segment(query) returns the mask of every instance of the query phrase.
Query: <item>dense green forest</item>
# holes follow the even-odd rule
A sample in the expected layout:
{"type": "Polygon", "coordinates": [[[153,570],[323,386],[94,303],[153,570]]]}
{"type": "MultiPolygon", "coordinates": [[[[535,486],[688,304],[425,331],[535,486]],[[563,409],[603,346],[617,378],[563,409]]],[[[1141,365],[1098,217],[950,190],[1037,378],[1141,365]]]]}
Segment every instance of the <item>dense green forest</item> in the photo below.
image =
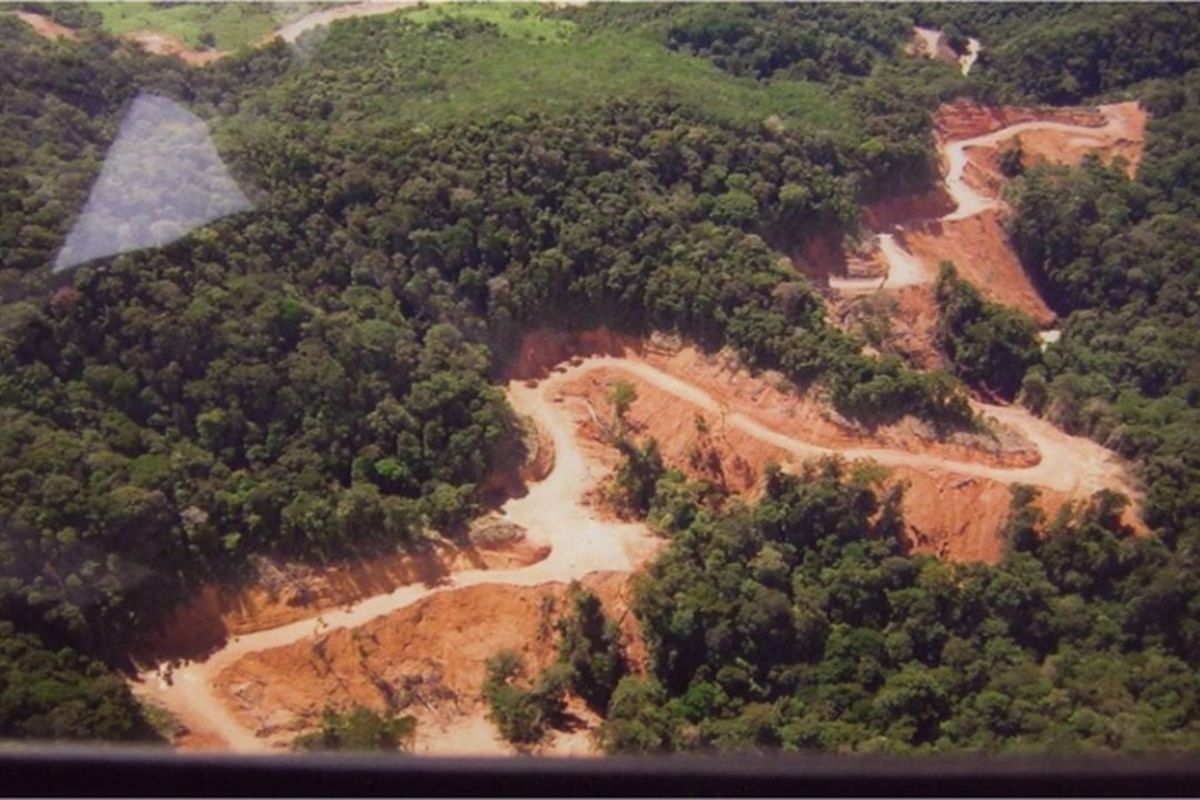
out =
{"type": "Polygon", "coordinates": [[[1146,160],[1135,180],[1091,160],[1077,169],[1047,168],[1032,170],[1014,186],[1013,236],[1022,258],[1052,300],[1067,314],[1060,343],[1048,349],[1042,366],[1025,375],[1023,393],[1027,403],[1067,430],[1085,433],[1140,464],[1148,495],[1148,521],[1173,540],[1183,541],[1200,532],[1200,412],[1200,294],[1200,219],[1196,214],[1200,177],[1196,170],[1195,124],[1200,108],[1200,73],[1192,72],[1183,79],[1150,87],[1145,96],[1152,112],[1146,160]]]}
{"type": "Polygon", "coordinates": [[[1124,498],[1101,493],[1078,519],[1044,520],[1031,505],[1034,490],[1016,486],[1006,556],[995,568],[900,554],[900,491],[879,488],[880,471],[831,460],[811,465],[803,475],[770,474],[762,502],[713,513],[681,491],[679,475],[662,475],[655,503],[670,506],[670,546],[638,584],[636,609],[653,661],[650,675],[624,677],[613,693],[599,740],[609,752],[661,752],[696,749],[922,752],[973,750],[1016,752],[1193,749],[1200,744],[1200,623],[1200,578],[1191,561],[1160,540],[1132,538],[1118,521],[1124,498]]]}
{"type": "Polygon", "coordinates": [[[939,308],[937,344],[950,360],[956,373],[971,384],[1011,400],[1021,386],[1027,371],[1042,360],[1036,326],[1029,318],[1019,312],[983,299],[978,289],[958,276],[955,266],[949,262],[943,262],[934,291],[939,308]]]}
{"type": "Polygon", "coordinates": [[[1200,10],[1184,3],[1133,3],[1096,5],[1088,3],[923,3],[904,6],[917,22],[944,30],[953,45],[964,48],[968,34],[987,42],[978,62],[980,92],[1009,99],[1032,99],[1046,103],[1073,104],[1124,89],[1150,79],[1176,77],[1200,65],[1200,10]]]}
{"type": "MultiPolygon", "coordinates": [[[[543,686],[527,683],[513,660],[496,663],[489,688],[517,731],[544,718],[567,687],[610,715],[605,744],[617,750],[776,743],[807,748],[926,746],[1058,746],[1069,729],[1104,747],[1181,746],[1194,731],[1194,689],[1176,674],[1197,664],[1195,587],[1184,578],[1165,589],[1151,576],[1189,573],[1197,529],[1194,306],[1196,88],[1196,12],[1180,7],[702,6],[600,6],[553,11],[536,8],[430,10],[342,22],[291,49],[280,42],[197,69],[143,52],[101,30],[91,10],[65,5],[52,14],[86,29],[80,42],[46,42],[9,15],[0,15],[0,491],[0,616],[11,629],[0,694],[6,735],[126,738],[150,735],[130,695],[95,659],[115,665],[131,639],[203,581],[242,574],[259,553],[315,561],[415,546],[433,533],[452,535],[484,507],[488,475],[520,457],[521,430],[493,379],[531,324],[674,330],[826,392],[839,410],[868,424],[912,413],[950,427],[973,425],[962,382],[862,354],[862,343],[827,323],[821,297],[786,257],[814,235],[854,234],[861,203],[925,187],[937,176],[929,117],[940,102],[962,95],[1071,101],[1126,89],[1145,94],[1155,115],[1144,166],[1134,182],[1092,163],[1075,171],[1031,170],[1016,186],[1014,237],[1057,308],[1069,312],[1062,344],[1039,355],[1025,326],[947,276],[941,341],[962,381],[1022,399],[1068,429],[1086,431],[1141,463],[1160,540],[1131,544],[1114,527],[1110,499],[1045,544],[1024,542],[996,572],[901,557],[890,537],[896,501],[834,471],[805,489],[779,477],[761,508],[702,513],[687,485],[643,479],[638,507],[673,532],[671,548],[650,579],[680,591],[639,607],[657,658],[651,679],[630,678],[603,621],[584,599],[563,636],[562,668],[543,686]],[[77,217],[130,102],[142,91],[169,98],[209,121],[219,150],[254,206],[161,248],[109,257],[53,277],[48,268],[77,217]],[[988,40],[978,76],[902,54],[913,18],[988,40]],[[885,574],[862,590],[873,617],[821,597],[855,570],[885,574]],[[968,595],[969,591],[1030,592],[1075,628],[1045,632],[1044,607],[968,595]],[[1075,697],[1103,666],[1120,666],[1122,700],[1075,697]],[[942,698],[927,697],[926,667],[955,673],[942,698]],[[749,631],[788,638],[777,656],[763,651],[749,631]],[[918,604],[936,624],[897,634],[918,604]],[[1116,560],[1107,573],[1058,563],[1102,557],[1116,560]],[[871,675],[818,666],[834,655],[871,675]],[[1024,703],[1050,704],[1028,722],[1024,703]],[[928,704],[937,720],[909,713],[928,704]]],[[[403,746],[408,728],[356,713],[333,715],[304,747],[403,746]]],[[[638,474],[658,469],[643,444],[638,474]]]]}

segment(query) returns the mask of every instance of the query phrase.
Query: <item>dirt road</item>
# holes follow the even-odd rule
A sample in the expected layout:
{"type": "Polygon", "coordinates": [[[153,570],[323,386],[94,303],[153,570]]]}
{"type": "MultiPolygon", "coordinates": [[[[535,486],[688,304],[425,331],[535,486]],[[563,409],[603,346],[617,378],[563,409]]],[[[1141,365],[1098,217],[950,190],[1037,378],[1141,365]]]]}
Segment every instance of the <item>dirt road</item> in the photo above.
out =
{"type": "Polygon", "coordinates": [[[970,185],[965,178],[969,150],[981,147],[992,147],[1027,132],[1038,131],[1054,131],[1071,134],[1074,138],[1094,143],[1098,146],[1107,140],[1122,137],[1128,119],[1121,113],[1122,105],[1110,105],[1099,107],[1106,120],[1103,127],[1090,127],[1050,121],[1038,121],[1018,123],[984,135],[957,141],[945,143],[941,149],[946,165],[945,187],[957,208],[940,219],[944,221],[961,220],[1003,205],[999,199],[985,195],[970,185]]]}
{"type": "MultiPolygon", "coordinates": [[[[1037,131],[1051,131],[1070,134],[1076,144],[1094,143],[1097,147],[1126,136],[1130,125],[1127,104],[1116,104],[1099,107],[1105,119],[1104,126],[1094,127],[1050,121],[1032,121],[1019,123],[976,137],[939,143],[940,154],[944,164],[944,188],[956,207],[936,220],[943,222],[960,221],[1004,206],[999,198],[986,195],[971,185],[966,178],[969,151],[976,148],[992,147],[1022,134],[1037,131]]],[[[904,229],[897,225],[892,231],[878,234],[877,238],[880,251],[888,268],[886,278],[846,278],[831,276],[828,282],[829,287],[847,293],[870,293],[881,289],[933,283],[937,276],[936,265],[928,264],[907,251],[894,237],[904,229]]],[[[907,225],[915,227],[928,221],[923,219],[911,220],[907,225]]]]}
{"type": "Polygon", "coordinates": [[[545,396],[565,376],[557,376],[533,389],[515,382],[508,387],[509,400],[518,414],[533,417],[551,437],[556,453],[554,470],[523,497],[508,502],[500,511],[505,519],[525,527],[532,543],[549,545],[551,554],[543,561],[520,569],[467,571],[455,574],[438,586],[409,585],[387,594],[377,595],[344,610],[326,612],[322,616],[235,638],[203,661],[188,663],[174,670],[169,683],[158,667],[141,672],[134,692],[165,707],[193,732],[223,740],[231,751],[254,753],[274,749],[236,719],[215,695],[212,684],[221,671],[246,654],[291,643],[339,628],[353,628],[437,593],[479,584],[536,585],[554,581],[567,582],[594,571],[630,572],[652,556],[658,544],[644,526],[599,519],[584,503],[584,493],[601,475],[599,466],[588,463],[578,446],[571,420],[545,396]]]}
{"type": "Polygon", "coordinates": [[[599,519],[584,503],[584,493],[602,476],[601,467],[586,460],[577,442],[573,422],[551,398],[561,385],[586,372],[607,368],[626,372],[708,412],[723,416],[727,424],[803,459],[837,452],[849,459],[872,459],[885,466],[911,466],[926,470],[939,470],[1011,483],[1026,483],[1074,494],[1087,494],[1104,487],[1134,493],[1121,465],[1112,454],[1092,442],[1067,435],[1020,409],[978,404],[978,409],[1023,433],[1041,451],[1041,462],[1027,468],[1002,468],[885,448],[850,448],[836,451],[775,432],[744,412],[731,412],[705,391],[647,363],[629,358],[595,356],[553,374],[533,388],[516,382],[508,386],[509,399],[518,413],[534,418],[549,434],[556,448],[555,469],[523,497],[505,504],[501,516],[526,528],[533,543],[550,545],[550,556],[534,565],[510,570],[478,570],[455,574],[438,586],[412,585],[368,599],[345,610],[236,638],[204,660],[176,668],[169,684],[156,668],[141,673],[135,692],[164,706],[192,730],[224,741],[232,751],[265,752],[274,748],[242,724],[217,697],[212,686],[220,672],[248,653],[285,645],[337,629],[356,627],[437,593],[480,584],[533,586],[553,581],[567,582],[594,571],[631,571],[651,557],[658,545],[643,526],[599,519]]]}
{"type": "Polygon", "coordinates": [[[354,17],[371,16],[388,13],[405,8],[415,7],[423,2],[427,4],[439,0],[382,0],[377,2],[354,3],[328,7],[308,14],[278,29],[262,41],[267,42],[275,38],[280,38],[289,43],[295,43],[301,34],[318,27],[330,24],[335,21],[354,17]]]}
{"type": "Polygon", "coordinates": [[[967,76],[978,58],[978,54],[982,48],[980,40],[973,38],[968,38],[967,43],[967,51],[960,57],[959,62],[961,70],[963,76],[967,76]]]}
{"type": "Polygon", "coordinates": [[[909,466],[929,470],[941,470],[1008,483],[1024,483],[1070,493],[1088,494],[1103,488],[1109,488],[1132,495],[1136,492],[1120,461],[1109,451],[1088,439],[1070,436],[1021,408],[974,403],[976,410],[1014,429],[1026,437],[1041,452],[1041,460],[1035,466],[1016,468],[999,467],[895,449],[867,447],[834,449],[814,444],[776,432],[746,413],[730,411],[705,391],[642,361],[609,356],[594,356],[556,376],[554,382],[594,370],[608,368],[627,372],[708,412],[723,417],[725,423],[759,440],[788,451],[803,459],[838,453],[850,460],[871,459],[885,466],[909,466]]]}

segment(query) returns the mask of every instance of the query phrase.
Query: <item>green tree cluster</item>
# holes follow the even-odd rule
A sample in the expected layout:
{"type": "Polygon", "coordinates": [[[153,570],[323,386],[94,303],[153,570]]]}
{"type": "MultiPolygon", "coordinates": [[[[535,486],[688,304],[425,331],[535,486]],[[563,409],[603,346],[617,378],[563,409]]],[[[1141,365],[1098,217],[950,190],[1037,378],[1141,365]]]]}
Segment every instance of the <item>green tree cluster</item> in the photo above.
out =
{"type": "Polygon", "coordinates": [[[620,680],[630,670],[621,641],[621,632],[616,622],[606,617],[597,594],[573,582],[570,588],[570,611],[555,624],[559,638],[557,663],[566,667],[569,675],[568,684],[571,691],[580,697],[594,709],[602,712],[608,707],[612,694],[620,680]]]}
{"type": "Polygon", "coordinates": [[[0,737],[36,739],[50,741],[73,740],[103,740],[150,743],[158,738],[127,686],[101,663],[80,655],[68,648],[51,649],[34,636],[17,632],[11,623],[0,621],[0,737]]]}
{"type": "Polygon", "coordinates": [[[1172,542],[1193,540],[1200,531],[1200,438],[1200,373],[1195,366],[1200,362],[1200,273],[1196,261],[1200,248],[1200,176],[1195,169],[1196,138],[1193,124],[1200,108],[1200,72],[1191,72],[1180,81],[1152,86],[1147,99],[1155,116],[1149,124],[1146,161],[1132,180],[1116,165],[1110,168],[1091,158],[1077,168],[1038,168],[1029,171],[1014,187],[1011,232],[1022,261],[1064,316],[1061,340],[1047,349],[1042,366],[1031,369],[1024,380],[1023,394],[1026,404],[1067,430],[1087,434],[1135,462],[1147,490],[1146,519],[1172,542]]]}
{"type": "Polygon", "coordinates": [[[985,43],[977,69],[971,73],[984,92],[1014,100],[1033,100],[1057,104],[1073,104],[1100,95],[1106,95],[1152,79],[1176,77],[1200,65],[1200,9],[1188,4],[1147,4],[1126,2],[1099,5],[1088,3],[912,3],[904,8],[919,22],[951,32],[973,35],[985,43]]]}
{"type": "Polygon", "coordinates": [[[363,706],[357,706],[341,714],[331,707],[326,707],[322,715],[322,726],[316,731],[297,737],[292,746],[297,750],[306,751],[330,751],[391,752],[411,750],[417,727],[416,719],[410,715],[381,714],[363,706]]]}
{"type": "Polygon", "coordinates": [[[977,289],[959,276],[952,262],[942,262],[935,288],[935,295],[939,308],[939,319],[936,336],[937,344],[953,364],[955,373],[971,384],[1011,399],[1020,388],[1027,370],[1040,361],[1040,347],[1035,324],[1022,313],[984,300],[977,289]]]}
{"type": "Polygon", "coordinates": [[[765,497],[755,506],[732,505],[718,513],[698,508],[690,524],[672,532],[670,545],[637,586],[635,606],[653,661],[650,675],[624,677],[612,695],[599,739],[609,752],[662,752],[697,749],[862,752],[1079,752],[1193,749],[1200,743],[1200,630],[1193,612],[1200,599],[1200,578],[1162,540],[1132,537],[1119,521],[1125,498],[1101,492],[1085,507],[1047,522],[1031,504],[1037,493],[1021,486],[1015,491],[1008,552],[995,567],[904,555],[900,541],[899,490],[882,490],[876,472],[826,459],[793,476],[769,471],[765,497]]]}
{"type": "Polygon", "coordinates": [[[564,697],[570,677],[565,667],[555,664],[542,671],[531,684],[524,680],[526,668],[521,653],[504,649],[488,660],[483,692],[490,709],[489,716],[505,739],[518,746],[530,746],[538,743],[562,715],[565,705],[564,697]]]}

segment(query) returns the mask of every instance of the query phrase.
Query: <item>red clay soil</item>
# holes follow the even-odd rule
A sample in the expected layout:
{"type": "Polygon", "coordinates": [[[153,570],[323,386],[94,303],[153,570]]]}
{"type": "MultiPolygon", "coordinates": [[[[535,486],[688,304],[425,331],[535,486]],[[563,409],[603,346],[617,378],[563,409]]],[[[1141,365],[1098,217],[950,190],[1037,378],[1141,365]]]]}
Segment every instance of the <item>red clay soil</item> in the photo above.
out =
{"type": "Polygon", "coordinates": [[[953,261],[961,276],[980,289],[986,298],[1024,312],[1040,326],[1049,327],[1057,317],[1043,299],[1017,257],[1003,224],[1000,211],[990,210],[961,220],[935,220],[906,227],[896,238],[911,253],[936,269],[942,260],[953,261]]]}
{"type": "Polygon", "coordinates": [[[863,225],[871,231],[885,231],[894,225],[901,225],[914,221],[940,217],[954,210],[954,202],[940,185],[935,189],[919,194],[899,196],[871,203],[863,208],[861,220],[863,225]]]}
{"type": "Polygon", "coordinates": [[[1025,467],[1039,462],[1038,452],[1013,432],[999,429],[996,436],[957,434],[943,437],[915,418],[907,417],[896,423],[867,429],[840,416],[824,401],[812,393],[801,390],[777,373],[766,371],[756,375],[741,365],[735,354],[728,350],[712,355],[703,354],[695,348],[664,341],[657,346],[648,346],[640,355],[642,360],[709,393],[726,407],[740,411],[772,430],[828,448],[883,447],[904,450],[916,450],[944,458],[1001,467],[1025,467]]]}
{"type": "MultiPolygon", "coordinates": [[[[935,117],[936,137],[944,156],[950,144],[985,136],[1020,123],[1041,122],[1081,126],[1078,130],[1035,129],[1016,131],[1011,138],[1000,133],[996,142],[966,148],[963,181],[978,193],[994,199],[1000,196],[1006,183],[998,168],[998,154],[1019,136],[1027,166],[1042,162],[1076,164],[1088,153],[1096,153],[1104,162],[1123,157],[1131,174],[1141,159],[1147,114],[1137,103],[1122,103],[1096,108],[1036,108],[990,107],[969,101],[958,101],[941,107],[935,117]]],[[[918,197],[904,197],[876,203],[863,210],[863,227],[876,232],[892,231],[898,243],[927,267],[930,282],[942,260],[954,261],[963,277],[975,284],[987,298],[1023,311],[1042,327],[1054,325],[1055,317],[1018,260],[1003,225],[1004,207],[1000,204],[961,219],[944,219],[954,208],[954,202],[944,187],[918,197]]],[[[890,328],[900,340],[884,343],[881,349],[907,356],[912,364],[925,369],[941,360],[933,344],[937,314],[930,288],[897,286],[885,288],[885,294],[907,293],[895,303],[902,311],[890,328]]],[[[828,241],[820,241],[802,251],[797,264],[819,285],[827,285],[829,276],[855,277],[875,274],[870,265],[856,269],[853,255],[828,241]]],[[[848,330],[860,330],[865,310],[857,296],[874,287],[853,286],[832,301],[835,320],[848,330]]]]}
{"type": "MultiPolygon", "coordinates": [[[[1003,529],[1007,523],[1011,504],[1010,484],[938,470],[922,470],[906,467],[892,467],[889,477],[890,482],[904,481],[907,485],[903,502],[907,546],[911,552],[929,554],[955,561],[978,561],[990,564],[998,562],[1004,551],[1003,529]]],[[[1036,505],[1051,519],[1070,498],[1043,487],[1036,505]]]]}
{"type": "MultiPolygon", "coordinates": [[[[571,333],[538,329],[525,336],[514,365],[512,379],[525,380],[565,370],[565,365],[578,364],[582,357],[599,355],[629,358],[642,361],[711,394],[720,404],[743,412],[769,428],[828,448],[883,447],[918,450],[941,457],[1001,467],[1025,467],[1039,462],[1037,451],[1013,432],[999,427],[993,436],[982,434],[941,436],[924,423],[908,416],[899,422],[867,429],[840,416],[822,399],[795,386],[778,373],[767,371],[754,376],[729,349],[708,355],[671,337],[656,335],[644,340],[599,329],[571,333]]],[[[588,386],[596,386],[623,376],[600,368],[576,379],[588,386]]],[[[605,398],[598,396],[594,405],[598,411],[608,407],[605,398]]]]}
{"type": "Polygon", "coordinates": [[[592,330],[571,332],[543,329],[535,330],[523,337],[517,353],[511,360],[504,376],[504,380],[527,381],[536,381],[549,376],[554,371],[565,371],[564,366],[577,357],[591,355],[606,355],[619,356],[631,352],[639,352],[647,346],[638,338],[614,333],[603,326],[592,330]]]}
{"type": "Polygon", "coordinates": [[[893,290],[868,294],[831,295],[826,301],[830,320],[841,329],[866,340],[868,326],[884,332],[877,351],[900,356],[915,368],[925,371],[948,368],[948,363],[937,346],[935,338],[939,315],[932,285],[925,284],[899,287],[893,290]]]}
{"type": "MultiPolygon", "coordinates": [[[[723,417],[705,412],[673,395],[624,372],[598,369],[577,377],[563,388],[562,404],[578,422],[588,456],[613,466],[620,459],[607,434],[613,423],[606,399],[612,381],[623,380],[634,384],[638,395],[626,415],[628,429],[637,439],[655,438],[666,464],[694,478],[704,479],[732,493],[751,499],[761,496],[763,470],[771,462],[790,470],[800,467],[795,455],[723,423],[723,417]]],[[[958,474],[952,471],[897,467],[890,469],[887,485],[902,481],[910,483],[903,503],[909,547],[915,552],[934,554],[954,560],[996,563],[1003,551],[1003,531],[1011,501],[1008,483],[958,474]]],[[[777,430],[799,434],[811,442],[813,429],[806,424],[802,412],[791,425],[780,425],[777,430]]],[[[1063,502],[1056,492],[1045,490],[1041,506],[1050,514],[1063,502]]],[[[711,392],[722,380],[691,373],[693,382],[711,392]]],[[[766,398],[774,391],[758,380],[758,396],[769,409],[773,401],[766,398]]],[[[740,403],[730,407],[746,413],[748,405],[740,403]]]]}
{"type": "Polygon", "coordinates": [[[73,29],[55,22],[48,17],[37,13],[16,10],[15,15],[24,22],[33,28],[36,33],[44,38],[55,40],[62,38],[74,41],[78,39],[78,33],[73,29]]]}
{"type": "MultiPolygon", "coordinates": [[[[534,586],[480,585],[440,593],[355,629],[341,629],[304,641],[247,655],[222,672],[216,680],[217,693],[246,726],[272,741],[285,741],[316,725],[327,704],[343,710],[359,704],[382,711],[391,700],[418,718],[417,752],[505,752],[490,724],[479,725],[487,711],[481,696],[486,660],[502,649],[512,649],[524,655],[528,672],[534,674],[556,657],[555,621],[568,609],[568,586],[560,582],[534,586]],[[462,741],[464,731],[475,731],[484,741],[462,741]]],[[[639,669],[645,665],[645,652],[630,609],[629,575],[618,573],[591,573],[580,582],[598,594],[609,617],[619,620],[631,658],[639,669]]]]}
{"type": "Polygon", "coordinates": [[[242,585],[209,584],[158,627],[133,650],[133,658],[146,663],[177,658],[198,658],[219,648],[231,637],[273,628],[299,620],[314,617],[326,609],[344,606],[415,583],[437,585],[453,572],[468,569],[509,569],[539,562],[548,555],[547,549],[523,542],[487,548],[436,543],[423,554],[402,554],[317,569],[300,565],[262,565],[259,578],[242,585]]]}
{"type": "Polygon", "coordinates": [[[1050,121],[1089,127],[1102,127],[1106,119],[1098,109],[1078,107],[1050,107],[1034,108],[1003,106],[989,106],[970,100],[963,99],[942,105],[934,115],[934,133],[942,142],[972,138],[1023,122],[1038,121],[1050,121]]]}

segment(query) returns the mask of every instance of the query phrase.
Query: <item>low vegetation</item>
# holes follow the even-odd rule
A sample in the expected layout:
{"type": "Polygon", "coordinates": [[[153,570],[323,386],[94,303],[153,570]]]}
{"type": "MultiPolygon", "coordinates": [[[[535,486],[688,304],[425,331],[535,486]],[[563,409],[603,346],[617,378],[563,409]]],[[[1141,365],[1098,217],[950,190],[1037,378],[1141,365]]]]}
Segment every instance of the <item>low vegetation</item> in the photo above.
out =
{"type": "Polygon", "coordinates": [[[342,714],[329,706],[323,711],[321,727],[316,731],[297,737],[292,746],[297,750],[308,751],[402,752],[411,750],[416,733],[417,721],[410,715],[382,714],[363,706],[357,706],[342,714]]]}
{"type": "Polygon", "coordinates": [[[503,650],[487,661],[487,675],[483,687],[483,695],[490,708],[489,716],[504,738],[515,745],[526,747],[539,743],[564,711],[564,696],[569,678],[565,669],[557,665],[542,671],[531,683],[524,682],[526,667],[523,657],[515,651],[503,650]]]}
{"type": "Polygon", "coordinates": [[[253,45],[282,25],[319,7],[318,3],[289,2],[190,3],[126,2],[97,2],[91,3],[25,2],[20,4],[24,9],[48,16],[55,21],[72,28],[101,30],[117,35],[139,32],[166,33],[190,48],[233,51],[253,45]]]}

